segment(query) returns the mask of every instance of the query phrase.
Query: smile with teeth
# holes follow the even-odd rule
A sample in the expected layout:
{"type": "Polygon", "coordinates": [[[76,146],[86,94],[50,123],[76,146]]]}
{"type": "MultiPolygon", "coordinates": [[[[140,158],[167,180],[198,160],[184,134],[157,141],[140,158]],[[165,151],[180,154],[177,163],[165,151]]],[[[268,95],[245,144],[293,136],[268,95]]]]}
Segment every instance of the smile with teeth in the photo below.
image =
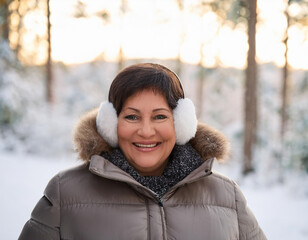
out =
{"type": "Polygon", "coordinates": [[[146,144],[134,143],[135,146],[141,148],[153,148],[159,145],[160,143],[146,144]]]}

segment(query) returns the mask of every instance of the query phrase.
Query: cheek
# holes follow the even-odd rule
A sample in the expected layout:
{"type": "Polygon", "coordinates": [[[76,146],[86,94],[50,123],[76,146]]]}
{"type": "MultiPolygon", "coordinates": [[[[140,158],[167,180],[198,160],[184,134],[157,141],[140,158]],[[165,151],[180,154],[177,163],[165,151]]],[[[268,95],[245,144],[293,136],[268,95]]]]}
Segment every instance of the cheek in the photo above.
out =
{"type": "Polygon", "coordinates": [[[128,140],[130,137],[132,133],[130,132],[132,132],[132,128],[126,126],[126,124],[124,123],[119,122],[117,131],[119,143],[120,143],[121,139],[122,141],[124,140],[128,140]]]}
{"type": "Polygon", "coordinates": [[[168,140],[172,142],[174,141],[175,142],[176,137],[174,128],[173,124],[167,124],[169,125],[165,125],[160,128],[160,133],[162,137],[166,140],[168,140]]]}

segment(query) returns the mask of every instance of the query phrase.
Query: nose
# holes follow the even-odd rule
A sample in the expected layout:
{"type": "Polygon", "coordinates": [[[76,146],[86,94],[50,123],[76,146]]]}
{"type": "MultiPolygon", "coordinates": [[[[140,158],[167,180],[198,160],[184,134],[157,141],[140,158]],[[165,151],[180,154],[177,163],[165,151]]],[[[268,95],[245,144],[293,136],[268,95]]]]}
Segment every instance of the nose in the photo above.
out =
{"type": "Polygon", "coordinates": [[[153,124],[154,123],[150,123],[152,122],[148,120],[145,120],[140,123],[140,126],[137,133],[138,133],[138,135],[144,138],[149,138],[155,135],[155,128],[153,124]]]}

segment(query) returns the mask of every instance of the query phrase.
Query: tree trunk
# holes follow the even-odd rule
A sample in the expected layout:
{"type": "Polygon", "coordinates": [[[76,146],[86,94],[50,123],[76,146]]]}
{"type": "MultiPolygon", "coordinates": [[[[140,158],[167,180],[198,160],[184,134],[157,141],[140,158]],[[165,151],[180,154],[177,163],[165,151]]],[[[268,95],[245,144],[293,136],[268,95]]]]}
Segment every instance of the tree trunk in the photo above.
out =
{"type": "Polygon", "coordinates": [[[183,0],[178,0],[176,1],[180,12],[180,21],[179,23],[181,27],[179,48],[178,51],[178,55],[176,61],[175,73],[177,74],[179,78],[181,78],[182,70],[181,53],[181,49],[185,39],[184,26],[184,19],[183,8],[184,10],[183,0]]]}
{"type": "MultiPolygon", "coordinates": [[[[124,35],[123,34],[123,29],[124,19],[127,9],[127,0],[121,0],[120,13],[120,20],[121,18],[120,25],[120,36],[124,35]]],[[[121,37],[120,42],[120,47],[118,57],[118,72],[122,70],[124,67],[124,61],[123,46],[122,41],[123,37],[121,37]]]]}
{"type": "Polygon", "coordinates": [[[287,27],[285,32],[285,36],[283,41],[285,46],[285,64],[284,64],[282,76],[283,76],[282,83],[282,99],[281,118],[281,141],[283,142],[288,116],[287,111],[289,103],[289,98],[288,94],[289,90],[289,81],[288,56],[288,35],[289,21],[289,17],[288,10],[286,10],[285,13],[287,20],[287,27]]]}
{"type": "Polygon", "coordinates": [[[204,44],[203,42],[200,47],[200,57],[201,55],[199,66],[198,80],[197,87],[197,110],[196,110],[198,119],[199,118],[202,118],[203,110],[203,101],[204,101],[203,97],[203,93],[205,77],[205,70],[202,64],[203,63],[203,59],[205,58],[203,50],[204,44]]]}
{"type": "Polygon", "coordinates": [[[176,59],[176,60],[175,72],[179,78],[181,78],[182,66],[181,60],[180,57],[180,53],[176,59]]]}
{"type": "Polygon", "coordinates": [[[120,72],[124,67],[124,59],[122,47],[122,43],[120,46],[118,57],[118,72],[120,72]]]}
{"type": "Polygon", "coordinates": [[[24,16],[22,14],[20,10],[19,12],[21,2],[19,1],[15,4],[17,4],[16,11],[16,12],[19,16],[19,21],[17,26],[17,30],[18,34],[17,39],[15,50],[17,56],[20,57],[20,51],[22,46],[20,45],[22,45],[21,41],[22,37],[21,28],[22,30],[22,21],[24,20],[22,20],[24,16]]]}
{"type": "Polygon", "coordinates": [[[2,25],[3,32],[2,34],[3,40],[5,40],[9,42],[9,38],[10,24],[10,13],[9,6],[11,1],[7,0],[6,0],[2,3],[4,4],[4,10],[3,19],[4,21],[2,25]]]}
{"type": "Polygon", "coordinates": [[[245,108],[244,131],[244,159],[243,174],[245,175],[254,170],[253,168],[252,161],[256,140],[257,126],[257,69],[255,56],[256,54],[256,26],[257,14],[256,10],[257,6],[257,0],[248,0],[249,19],[248,20],[248,41],[249,47],[247,59],[246,77],[245,96],[245,103],[244,101],[245,108]]]}
{"type": "Polygon", "coordinates": [[[51,49],[51,32],[50,13],[50,0],[47,0],[47,39],[48,47],[47,54],[46,71],[47,88],[46,86],[47,93],[47,99],[48,103],[52,103],[54,102],[53,89],[53,81],[52,68],[51,49]]]}
{"type": "Polygon", "coordinates": [[[197,117],[198,119],[202,118],[203,108],[203,96],[204,82],[205,70],[201,62],[199,65],[199,72],[197,82],[197,108],[196,113],[197,111],[197,117]]]}

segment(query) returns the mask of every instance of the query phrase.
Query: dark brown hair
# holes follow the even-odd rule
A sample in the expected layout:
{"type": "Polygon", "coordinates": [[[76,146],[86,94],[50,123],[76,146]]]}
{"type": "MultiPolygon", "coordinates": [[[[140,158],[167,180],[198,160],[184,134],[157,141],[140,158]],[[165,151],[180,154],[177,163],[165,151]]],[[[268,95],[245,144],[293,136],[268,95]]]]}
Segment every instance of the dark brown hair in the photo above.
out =
{"type": "Polygon", "coordinates": [[[184,98],[184,92],[181,84],[179,79],[176,74],[169,69],[163,66],[158,64],[148,63],[143,63],[130,66],[120,71],[113,81],[110,87],[109,94],[109,102],[111,102],[115,108],[118,115],[121,111],[124,103],[129,97],[140,91],[147,89],[151,89],[160,93],[165,97],[170,108],[173,109],[177,106],[177,102],[180,98],[184,98]]]}

